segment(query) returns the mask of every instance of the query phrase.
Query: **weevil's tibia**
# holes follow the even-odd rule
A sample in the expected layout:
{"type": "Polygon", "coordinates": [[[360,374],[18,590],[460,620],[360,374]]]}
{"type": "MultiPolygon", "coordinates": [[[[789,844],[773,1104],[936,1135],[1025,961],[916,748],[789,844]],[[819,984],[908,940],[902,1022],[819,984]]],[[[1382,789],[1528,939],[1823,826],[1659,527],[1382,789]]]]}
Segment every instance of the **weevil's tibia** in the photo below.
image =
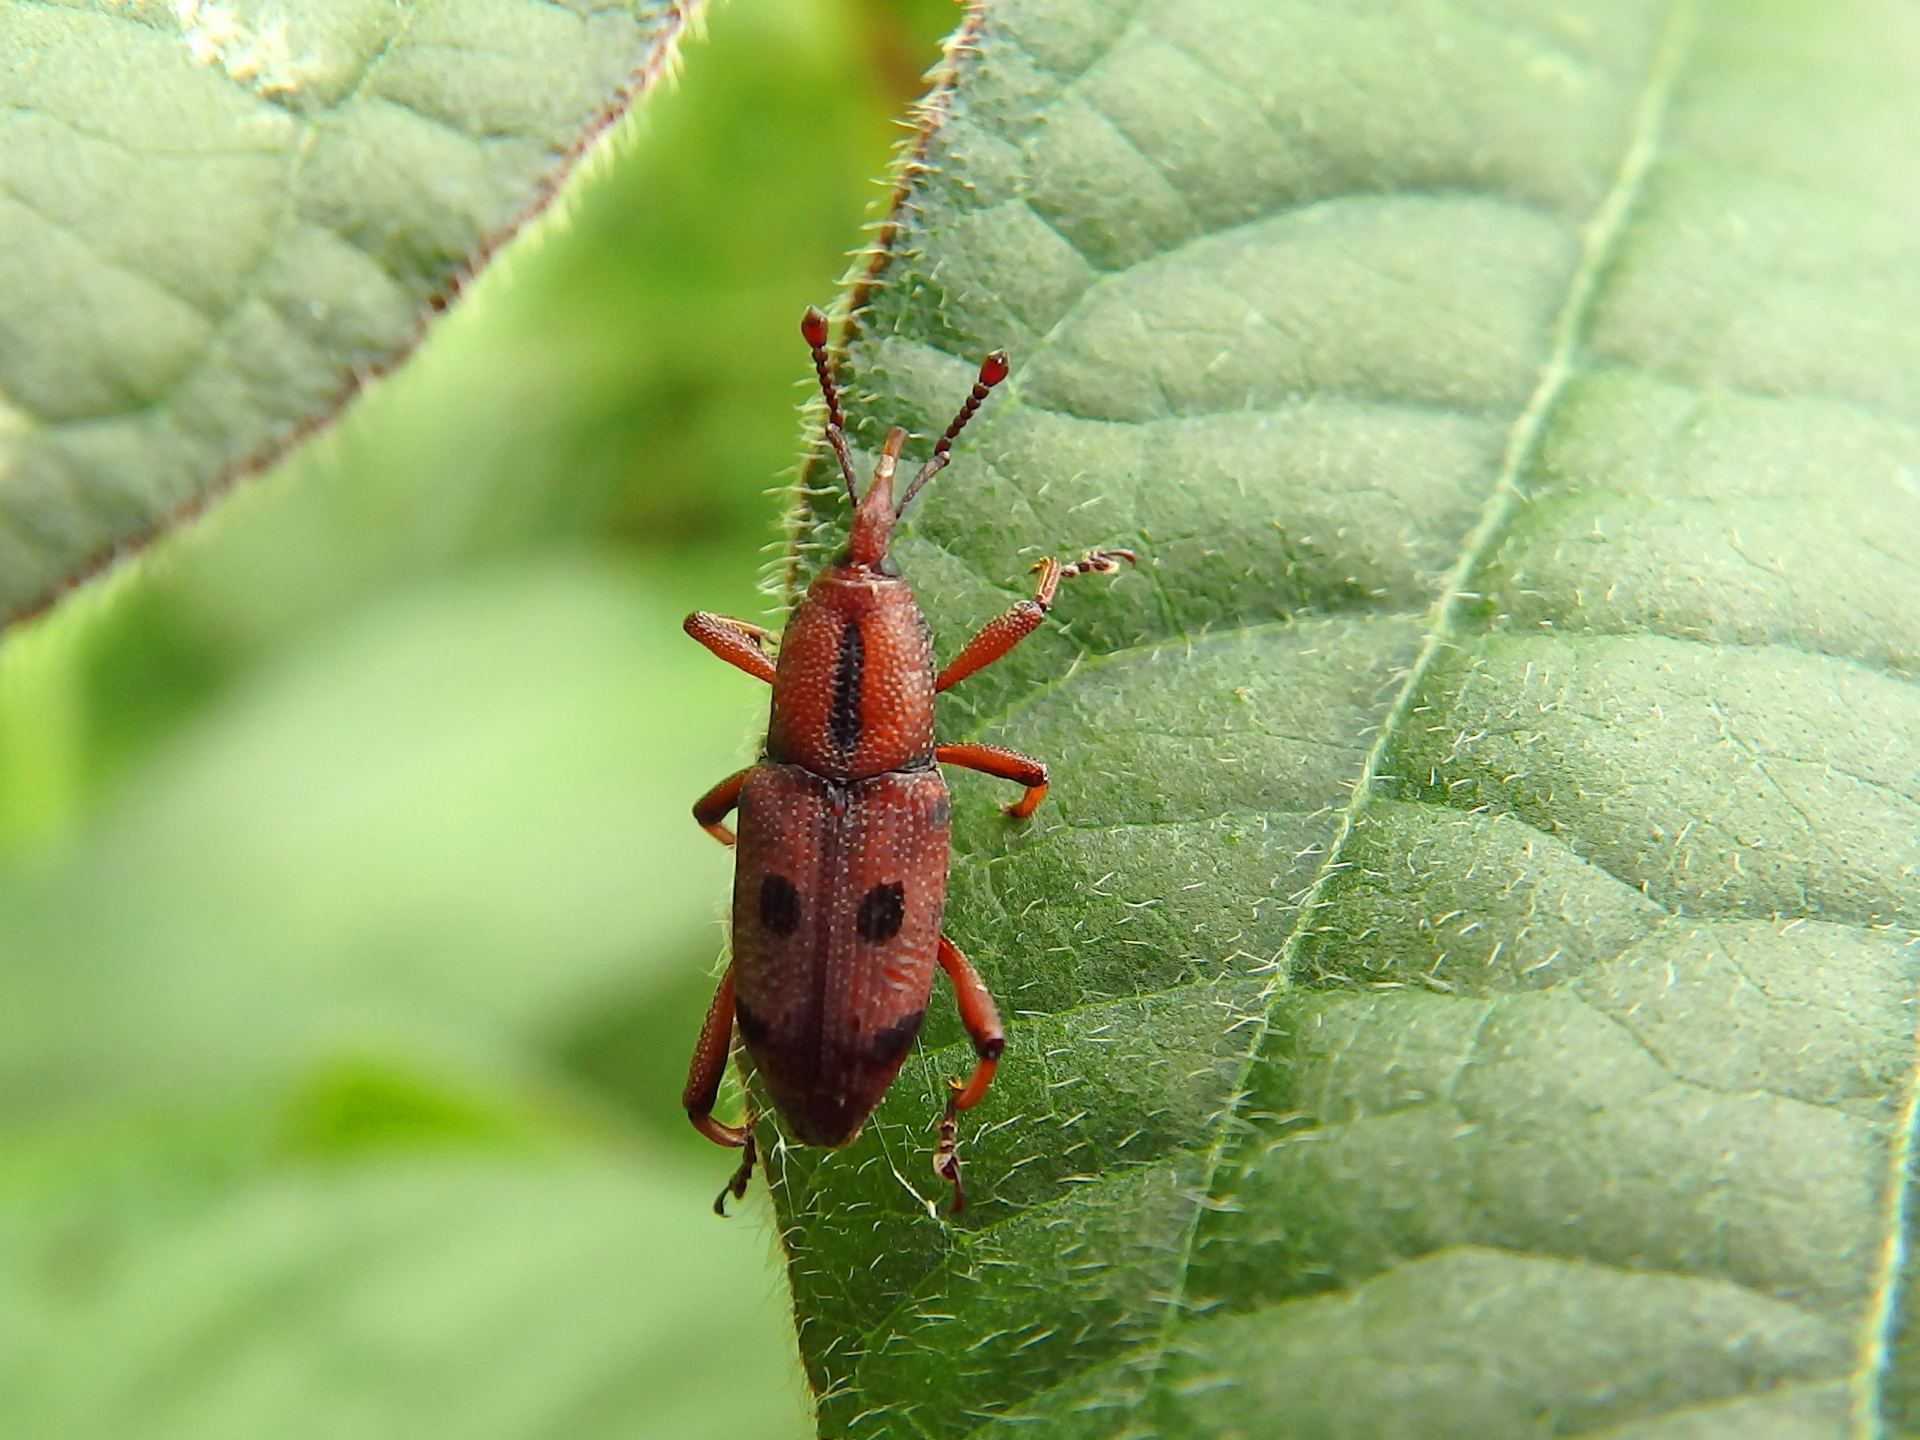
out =
{"type": "Polygon", "coordinates": [[[1059,585],[1064,580],[1091,573],[1113,573],[1122,561],[1135,564],[1138,558],[1131,549],[1092,549],[1070,564],[1063,565],[1051,556],[1032,567],[1040,576],[1033,599],[1019,601],[976,633],[937,677],[935,689],[940,692],[1006,655],[1012,648],[1039,626],[1055,599],[1059,585]]]}
{"type": "Polygon", "coordinates": [[[989,990],[962,952],[942,933],[938,945],[938,961],[954,987],[959,1015],[972,1041],[978,1058],[973,1074],[965,1085],[950,1078],[948,1102],[938,1126],[938,1138],[932,1159],[934,1174],[954,1187],[952,1214],[964,1210],[965,1198],[957,1149],[957,1113],[976,1106],[987,1092],[1005,1046],[1005,1034],[989,990]]]}
{"type": "Polygon", "coordinates": [[[821,391],[828,409],[825,435],[836,456],[851,501],[858,502],[857,482],[844,431],[844,418],[827,351],[828,323],[824,313],[810,305],[803,315],[802,334],[809,346],[821,391]]]}
{"type": "Polygon", "coordinates": [[[735,986],[731,965],[722,977],[703,1023],[689,1067],[689,1076],[683,1092],[683,1105],[693,1126],[714,1143],[731,1149],[744,1145],[751,1126],[732,1127],[714,1119],[712,1115],[730,1051],[735,1015],[735,986]]]}
{"type": "MultiPolygon", "coordinates": [[[[741,793],[753,767],[748,767],[724,779],[709,790],[693,807],[693,814],[698,824],[722,844],[731,847],[735,845],[735,833],[724,823],[725,817],[737,808],[741,793]]],[[[731,986],[730,974],[724,985],[731,986]]],[[[731,1022],[731,1008],[727,1015],[731,1022]]]]}
{"type": "Polygon", "coordinates": [[[933,453],[916,474],[896,505],[895,515],[903,514],[907,505],[924,486],[947,465],[953,443],[971,420],[990,391],[1007,378],[1010,368],[1009,358],[1004,349],[990,353],[982,363],[977,379],[968,397],[936,445],[933,453]]]}
{"type": "Polygon", "coordinates": [[[1004,807],[1004,813],[1013,818],[1024,819],[1030,816],[1044,799],[1049,786],[1049,773],[1045,763],[1006,748],[992,745],[967,743],[935,746],[935,758],[938,763],[958,766],[1012,781],[1025,787],[1025,793],[1019,801],[1004,807]]]}
{"type": "Polygon", "coordinates": [[[725,1202],[729,1195],[737,1200],[744,1197],[758,1157],[750,1099],[741,1126],[731,1126],[715,1119],[712,1114],[730,1052],[735,1018],[734,978],[731,965],[719,983],[696,1045],[682,1103],[694,1128],[718,1145],[743,1150],[740,1164],[714,1202],[714,1213],[726,1217],[725,1202]]]}

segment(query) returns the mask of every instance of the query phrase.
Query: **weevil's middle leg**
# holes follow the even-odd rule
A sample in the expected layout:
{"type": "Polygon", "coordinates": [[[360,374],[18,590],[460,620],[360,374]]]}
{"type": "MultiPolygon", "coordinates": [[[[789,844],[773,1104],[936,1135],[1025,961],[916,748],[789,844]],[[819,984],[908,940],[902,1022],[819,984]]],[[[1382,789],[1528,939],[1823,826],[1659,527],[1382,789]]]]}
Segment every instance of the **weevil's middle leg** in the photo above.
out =
{"type": "Polygon", "coordinates": [[[723,844],[730,847],[735,844],[735,834],[723,821],[738,805],[741,792],[754,767],[747,767],[716,784],[693,806],[693,816],[702,828],[723,844]]]}
{"type": "Polygon", "coordinates": [[[1018,801],[1003,808],[1009,817],[1025,819],[1032,814],[1045,797],[1049,786],[1049,773],[1045,763],[1003,747],[983,744],[936,745],[935,758],[939,763],[957,765],[1018,783],[1025,787],[1025,795],[1018,801]]]}
{"type": "Polygon", "coordinates": [[[750,1103],[741,1126],[730,1126],[712,1117],[730,1051],[734,1022],[734,984],[731,966],[721,980],[702,1027],[690,1065],[688,1081],[683,1092],[683,1105],[694,1128],[720,1146],[743,1149],[742,1162],[714,1202],[715,1213],[724,1217],[726,1197],[743,1198],[755,1168],[757,1151],[750,1103]]]}
{"type": "Polygon", "coordinates": [[[966,1205],[957,1148],[957,1114],[978,1104],[989,1088],[1005,1044],[1005,1034],[990,993],[974,967],[945,934],[940,935],[937,960],[954,986],[960,1017],[974,1045],[978,1059],[972,1075],[966,1085],[950,1078],[948,1103],[939,1125],[939,1137],[932,1160],[934,1173],[954,1187],[952,1213],[959,1214],[966,1205]]]}
{"type": "Polygon", "coordinates": [[[1136,563],[1136,553],[1127,549],[1098,549],[1089,551],[1067,566],[1050,557],[1033,567],[1040,577],[1033,599],[1019,601],[976,633],[936,678],[936,691],[942,691],[1004,656],[1039,625],[1054,601],[1061,581],[1086,573],[1113,573],[1122,561],[1136,563]]]}

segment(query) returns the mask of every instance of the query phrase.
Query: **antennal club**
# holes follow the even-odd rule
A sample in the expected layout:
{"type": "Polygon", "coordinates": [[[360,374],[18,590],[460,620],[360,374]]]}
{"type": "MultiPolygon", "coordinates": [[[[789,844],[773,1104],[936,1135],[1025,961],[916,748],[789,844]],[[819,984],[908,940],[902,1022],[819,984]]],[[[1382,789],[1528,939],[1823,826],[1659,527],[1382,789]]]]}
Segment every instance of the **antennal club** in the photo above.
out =
{"type": "Polygon", "coordinates": [[[1007,377],[1010,369],[1009,357],[1003,349],[989,354],[982,363],[978,377],[968,397],[936,445],[933,453],[916,474],[899,501],[895,511],[897,517],[920,490],[949,463],[952,444],[973,417],[988,394],[1007,377]]]}
{"type": "Polygon", "coordinates": [[[828,324],[826,317],[817,307],[808,306],[803,316],[801,331],[809,346],[822,394],[829,410],[825,436],[837,459],[851,500],[858,502],[857,483],[844,432],[844,419],[827,352],[828,324]]]}

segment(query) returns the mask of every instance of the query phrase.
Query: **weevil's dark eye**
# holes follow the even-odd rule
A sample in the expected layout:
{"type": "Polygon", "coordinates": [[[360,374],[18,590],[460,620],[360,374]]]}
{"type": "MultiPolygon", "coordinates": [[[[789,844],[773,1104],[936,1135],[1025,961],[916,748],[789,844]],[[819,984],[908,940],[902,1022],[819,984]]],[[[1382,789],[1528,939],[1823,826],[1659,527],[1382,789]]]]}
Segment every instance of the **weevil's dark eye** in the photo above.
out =
{"type": "Polygon", "coordinates": [[[800,895],[793,883],[785,877],[775,874],[767,874],[762,880],[759,898],[759,916],[762,926],[772,933],[783,936],[792,934],[799,926],[802,918],[802,904],[800,895]]]}
{"type": "Polygon", "coordinates": [[[872,943],[880,943],[892,939],[901,928],[904,916],[904,895],[902,883],[895,882],[875,885],[863,897],[856,916],[856,928],[860,936],[872,943]]]}

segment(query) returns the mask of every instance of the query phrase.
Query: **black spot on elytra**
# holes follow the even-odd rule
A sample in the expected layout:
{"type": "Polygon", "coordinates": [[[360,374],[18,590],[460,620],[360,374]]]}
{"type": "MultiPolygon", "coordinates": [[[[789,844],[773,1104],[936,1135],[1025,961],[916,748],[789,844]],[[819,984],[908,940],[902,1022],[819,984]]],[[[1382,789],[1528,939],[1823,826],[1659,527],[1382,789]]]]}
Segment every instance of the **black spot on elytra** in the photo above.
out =
{"type": "Polygon", "coordinates": [[[759,897],[759,918],[764,929],[779,936],[791,935],[799,926],[802,918],[802,904],[800,894],[790,880],[783,876],[769,873],[763,877],[759,897]]]}
{"type": "Polygon", "coordinates": [[[864,642],[861,627],[857,621],[850,621],[843,627],[837,662],[828,728],[832,744],[843,757],[851,754],[858,746],[863,728],[861,711],[862,679],[864,667],[864,642]]]}
{"type": "Polygon", "coordinates": [[[949,824],[951,809],[949,800],[942,798],[934,803],[929,812],[929,822],[935,826],[944,826],[949,824]]]}
{"type": "Polygon", "coordinates": [[[892,1063],[904,1055],[915,1039],[924,1019],[924,1010],[905,1017],[877,1031],[870,1039],[870,1058],[874,1063],[883,1065],[892,1063]]]}
{"type": "Polygon", "coordinates": [[[881,943],[893,938],[901,928],[904,916],[904,890],[900,881],[875,885],[863,897],[856,916],[856,928],[861,937],[873,943],[881,943]]]}
{"type": "Polygon", "coordinates": [[[736,998],[735,1005],[735,1020],[742,1039],[749,1044],[756,1045],[764,1041],[769,1033],[768,1023],[736,998]]]}

